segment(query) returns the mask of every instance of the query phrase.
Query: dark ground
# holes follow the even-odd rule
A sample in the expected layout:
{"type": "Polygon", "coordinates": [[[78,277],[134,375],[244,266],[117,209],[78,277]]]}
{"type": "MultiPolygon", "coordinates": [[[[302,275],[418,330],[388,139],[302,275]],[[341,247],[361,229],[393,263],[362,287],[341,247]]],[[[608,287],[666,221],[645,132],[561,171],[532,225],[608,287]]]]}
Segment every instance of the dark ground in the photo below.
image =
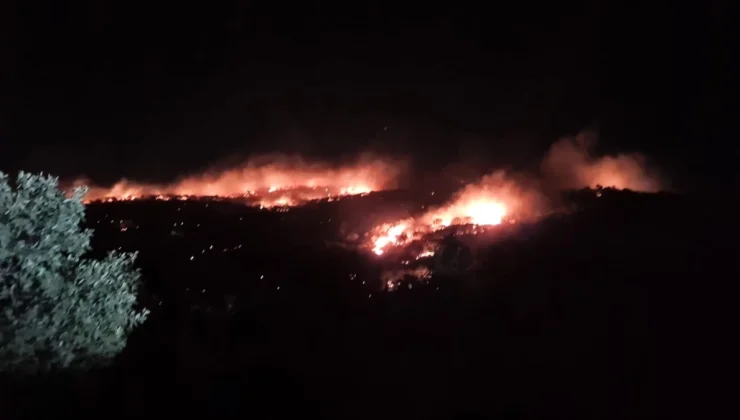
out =
{"type": "Polygon", "coordinates": [[[307,416],[330,419],[447,418],[666,418],[704,416],[718,408],[724,367],[731,284],[739,277],[730,215],[738,213],[722,198],[614,193],[595,198],[590,192],[571,197],[582,210],[541,221],[527,231],[479,250],[481,264],[472,283],[436,278],[389,294],[379,291],[378,267],[369,256],[325,244],[336,239],[338,230],[361,225],[368,208],[387,210],[398,205],[399,194],[351,199],[282,212],[264,211],[220,202],[142,202],[90,205],[87,222],[96,229],[94,244],[97,253],[109,249],[139,250],[145,288],[142,299],[153,312],[146,324],[136,331],[116,366],[79,385],[76,400],[60,396],[55,416],[68,408],[71,415],[101,418],[165,416],[281,418],[307,416]],[[127,231],[121,233],[120,220],[131,220],[127,231]]]}

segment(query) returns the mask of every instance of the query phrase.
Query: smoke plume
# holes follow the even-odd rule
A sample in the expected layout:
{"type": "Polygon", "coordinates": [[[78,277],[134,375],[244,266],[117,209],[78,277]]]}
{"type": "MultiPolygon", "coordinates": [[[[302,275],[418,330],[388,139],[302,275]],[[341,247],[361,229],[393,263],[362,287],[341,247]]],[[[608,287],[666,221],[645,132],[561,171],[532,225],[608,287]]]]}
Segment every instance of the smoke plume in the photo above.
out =
{"type": "Polygon", "coordinates": [[[588,187],[593,188],[597,185],[644,192],[657,192],[663,188],[663,182],[658,175],[648,170],[644,156],[637,153],[612,156],[597,157],[592,154],[593,148],[596,142],[596,136],[592,133],[582,133],[574,137],[563,138],[552,145],[549,149],[541,165],[542,175],[548,183],[553,183],[560,189],[575,189],[588,187]]]}

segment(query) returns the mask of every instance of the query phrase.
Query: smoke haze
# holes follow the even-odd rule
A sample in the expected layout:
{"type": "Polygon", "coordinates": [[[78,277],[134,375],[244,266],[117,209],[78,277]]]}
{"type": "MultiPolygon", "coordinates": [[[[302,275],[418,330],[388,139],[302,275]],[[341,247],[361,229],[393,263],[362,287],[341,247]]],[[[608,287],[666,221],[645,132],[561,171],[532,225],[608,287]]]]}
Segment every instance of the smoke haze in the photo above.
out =
{"type": "Polygon", "coordinates": [[[575,189],[587,187],[593,188],[598,185],[644,192],[657,192],[664,188],[664,181],[655,173],[648,169],[645,157],[637,153],[600,157],[594,156],[592,152],[596,142],[596,134],[585,132],[572,137],[562,138],[551,146],[546,154],[541,166],[542,175],[547,182],[555,185],[560,189],[575,189]]]}

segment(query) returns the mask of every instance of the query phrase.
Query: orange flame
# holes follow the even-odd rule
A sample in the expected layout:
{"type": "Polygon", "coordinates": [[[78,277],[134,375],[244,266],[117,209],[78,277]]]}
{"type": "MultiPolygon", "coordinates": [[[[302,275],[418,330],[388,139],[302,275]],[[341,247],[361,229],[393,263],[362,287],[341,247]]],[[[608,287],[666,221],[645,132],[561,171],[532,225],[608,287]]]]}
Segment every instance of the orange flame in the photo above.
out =
{"type": "MultiPolygon", "coordinates": [[[[468,185],[458,192],[449,203],[415,218],[379,226],[371,231],[371,250],[380,256],[393,246],[404,246],[427,233],[436,231],[455,225],[493,226],[522,217],[535,217],[549,207],[538,187],[525,178],[512,178],[501,170],[483,178],[480,182],[468,185]]],[[[598,157],[591,153],[596,140],[592,133],[582,133],[574,138],[564,138],[553,144],[541,164],[545,182],[552,183],[563,189],[603,186],[646,192],[661,191],[666,181],[646,167],[644,157],[639,154],[621,154],[614,156],[598,157]]]]}
{"type": "MultiPolygon", "coordinates": [[[[287,206],[295,206],[310,200],[329,199],[345,196],[365,194],[394,187],[401,168],[399,162],[377,159],[364,159],[353,165],[340,167],[333,167],[323,164],[307,163],[299,158],[294,157],[249,163],[243,167],[224,171],[214,174],[206,174],[188,177],[173,183],[164,185],[140,184],[123,179],[110,188],[94,187],[90,188],[85,198],[87,202],[99,200],[108,201],[137,199],[154,196],[160,198],[209,196],[235,198],[246,198],[251,202],[262,207],[287,206]]],[[[77,180],[74,185],[82,185],[85,181],[77,180]]]]}
{"type": "MultiPolygon", "coordinates": [[[[482,227],[496,226],[517,215],[534,214],[543,204],[541,195],[524,181],[508,177],[505,172],[499,171],[482,178],[478,183],[468,185],[458,192],[449,203],[438,208],[430,210],[417,217],[380,225],[371,231],[370,249],[377,255],[382,255],[391,247],[404,246],[428,233],[438,231],[454,225],[470,225],[482,227]]],[[[432,250],[424,250],[424,256],[434,255],[432,250]]]]}

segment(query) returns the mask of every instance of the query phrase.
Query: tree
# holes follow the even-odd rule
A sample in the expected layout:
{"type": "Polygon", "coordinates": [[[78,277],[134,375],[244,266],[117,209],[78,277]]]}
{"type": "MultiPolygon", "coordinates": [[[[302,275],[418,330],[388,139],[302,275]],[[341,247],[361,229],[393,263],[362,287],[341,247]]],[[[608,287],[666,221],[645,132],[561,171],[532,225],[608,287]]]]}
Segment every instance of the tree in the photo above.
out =
{"type": "Polygon", "coordinates": [[[102,260],[82,258],[90,249],[91,229],[82,229],[85,208],[81,200],[87,190],[77,188],[70,198],[58,186],[58,180],[54,177],[21,172],[13,185],[6,174],[0,172],[0,371],[34,373],[70,369],[86,369],[108,363],[125,348],[129,333],[146,319],[148,311],[136,309],[136,292],[139,281],[139,271],[134,267],[136,253],[110,253],[102,260]]]}

